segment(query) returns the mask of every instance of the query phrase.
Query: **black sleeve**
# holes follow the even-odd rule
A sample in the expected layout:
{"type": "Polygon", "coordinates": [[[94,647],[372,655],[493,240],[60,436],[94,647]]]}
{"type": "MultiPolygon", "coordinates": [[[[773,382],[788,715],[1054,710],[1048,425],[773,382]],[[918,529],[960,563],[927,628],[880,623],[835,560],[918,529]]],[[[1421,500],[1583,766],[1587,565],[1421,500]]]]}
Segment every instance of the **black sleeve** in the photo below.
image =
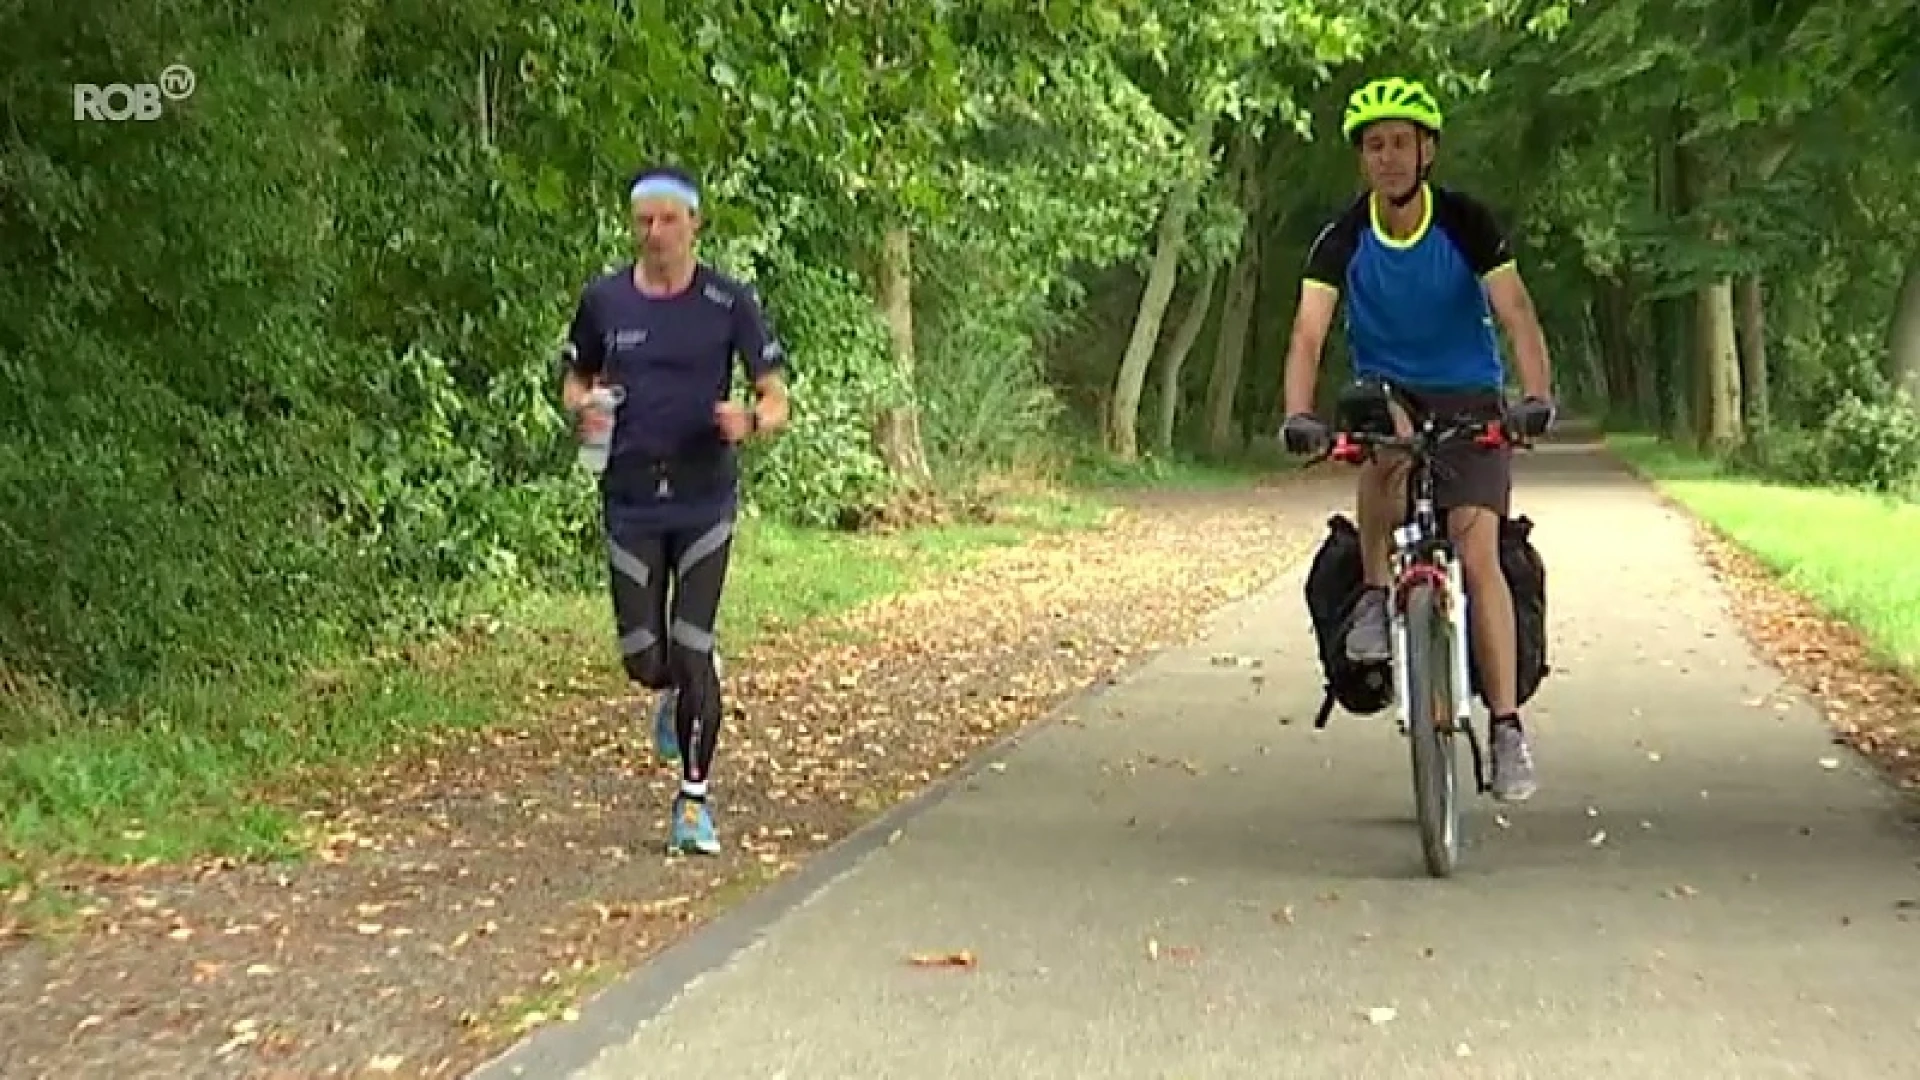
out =
{"type": "Polygon", "coordinates": [[[582,295],[570,326],[566,343],[562,347],[562,362],[565,369],[583,378],[592,378],[601,372],[604,361],[604,340],[593,311],[591,292],[582,295]]]}
{"type": "Polygon", "coordinates": [[[1345,288],[1348,267],[1358,246],[1358,219],[1351,209],[1323,227],[1310,248],[1303,279],[1339,292],[1345,288]]]}
{"type": "Polygon", "coordinates": [[[755,382],[773,372],[784,372],[787,363],[784,348],[770,326],[753,289],[743,285],[738,288],[732,309],[735,347],[750,381],[755,382]]]}
{"type": "Polygon", "coordinates": [[[1483,277],[1515,261],[1508,239],[1491,210],[1477,200],[1461,193],[1448,190],[1439,190],[1435,196],[1435,222],[1450,238],[1466,260],[1476,276],[1483,277]]]}

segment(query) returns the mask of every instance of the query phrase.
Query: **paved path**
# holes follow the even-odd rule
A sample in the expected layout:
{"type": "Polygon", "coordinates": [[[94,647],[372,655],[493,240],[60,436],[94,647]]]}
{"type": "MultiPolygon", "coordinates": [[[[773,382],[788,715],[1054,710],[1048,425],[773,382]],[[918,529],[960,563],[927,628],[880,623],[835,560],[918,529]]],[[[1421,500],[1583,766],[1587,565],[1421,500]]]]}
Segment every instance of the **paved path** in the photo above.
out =
{"type": "MultiPolygon", "coordinates": [[[[488,1075],[642,1078],[1294,1078],[1911,1077],[1920,1074],[1920,925],[1899,905],[1920,899],[1919,847],[1887,794],[1743,643],[1678,514],[1591,447],[1540,450],[1523,464],[1521,500],[1549,566],[1555,673],[1531,708],[1543,789],[1531,803],[1502,813],[1476,804],[1463,870],[1450,882],[1425,879],[1412,823],[1407,752],[1385,716],[1310,728],[1318,681],[1296,573],[1221,615],[1207,641],[1166,654],[1073,711],[1079,722],[1041,729],[877,844],[731,956],[716,934],[610,994],[580,1024],[546,1033],[488,1075]],[[978,954],[976,971],[914,969],[908,954],[965,948],[978,954]],[[1258,659],[1259,669],[1215,664],[1220,654],[1258,659]],[[681,989],[689,965],[716,965],[681,989]]],[[[1304,512],[1324,512],[1344,496],[1316,487],[1304,512]]]]}

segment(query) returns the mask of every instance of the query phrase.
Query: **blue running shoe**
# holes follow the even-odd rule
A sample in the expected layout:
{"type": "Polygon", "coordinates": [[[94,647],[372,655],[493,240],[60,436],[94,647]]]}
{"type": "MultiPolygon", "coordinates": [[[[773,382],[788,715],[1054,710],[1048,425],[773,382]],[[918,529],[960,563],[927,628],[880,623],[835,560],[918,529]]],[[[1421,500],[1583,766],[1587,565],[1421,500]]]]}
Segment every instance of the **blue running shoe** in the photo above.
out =
{"type": "Polygon", "coordinates": [[[718,855],[721,849],[710,811],[705,802],[694,800],[682,794],[676,796],[673,806],[673,821],[668,849],[669,853],[718,855]]]}

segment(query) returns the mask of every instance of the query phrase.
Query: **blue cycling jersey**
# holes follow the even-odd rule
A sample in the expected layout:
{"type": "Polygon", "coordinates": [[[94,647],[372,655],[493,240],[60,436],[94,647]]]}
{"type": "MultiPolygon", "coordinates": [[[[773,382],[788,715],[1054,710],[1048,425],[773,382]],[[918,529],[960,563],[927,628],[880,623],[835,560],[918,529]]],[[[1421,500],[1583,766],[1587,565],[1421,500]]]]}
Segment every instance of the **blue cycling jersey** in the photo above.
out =
{"type": "Polygon", "coordinates": [[[1305,278],[1310,285],[1332,289],[1345,299],[1345,326],[1356,377],[1383,377],[1419,393],[1497,392],[1504,384],[1504,368],[1484,283],[1488,276],[1513,267],[1513,255],[1491,212],[1476,200],[1447,188],[1428,186],[1422,219],[1411,237],[1399,241],[1388,236],[1370,195],[1364,194],[1319,233],[1309,255],[1305,278]]]}

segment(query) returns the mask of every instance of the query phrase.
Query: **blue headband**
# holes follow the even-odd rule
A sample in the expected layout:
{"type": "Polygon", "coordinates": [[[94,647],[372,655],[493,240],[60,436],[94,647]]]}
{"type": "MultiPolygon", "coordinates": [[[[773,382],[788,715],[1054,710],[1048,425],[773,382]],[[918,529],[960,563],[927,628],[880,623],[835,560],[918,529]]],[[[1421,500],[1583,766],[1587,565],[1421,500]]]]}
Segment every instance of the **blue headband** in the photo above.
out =
{"type": "Polygon", "coordinates": [[[657,174],[640,178],[630,189],[630,201],[648,197],[670,197],[684,202],[690,209],[698,210],[700,203],[699,195],[692,186],[672,176],[657,174]]]}

